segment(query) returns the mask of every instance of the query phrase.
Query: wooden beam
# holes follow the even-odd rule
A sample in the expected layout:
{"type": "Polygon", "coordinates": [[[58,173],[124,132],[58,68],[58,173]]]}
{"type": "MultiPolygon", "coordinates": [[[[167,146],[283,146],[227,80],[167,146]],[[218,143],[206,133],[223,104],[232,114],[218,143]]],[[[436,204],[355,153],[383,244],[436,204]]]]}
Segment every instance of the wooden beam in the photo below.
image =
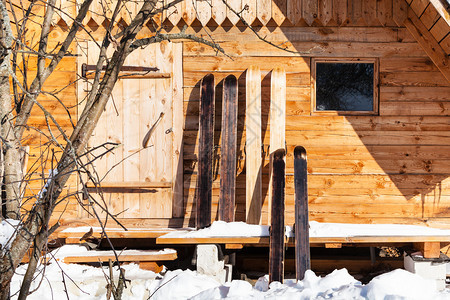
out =
{"type": "Polygon", "coordinates": [[[440,256],[440,251],[441,247],[440,246],[440,242],[426,242],[422,243],[414,243],[414,247],[418,250],[420,250],[425,258],[439,258],[440,256]]]}
{"type": "Polygon", "coordinates": [[[404,23],[405,26],[417,41],[419,44],[448,81],[450,82],[450,60],[447,54],[419,19],[412,9],[408,9],[408,16],[404,23]]]}
{"type": "Polygon", "coordinates": [[[446,8],[441,0],[430,0],[431,5],[432,4],[439,14],[448,25],[450,26],[450,16],[449,9],[450,5],[448,3],[446,8]]]}
{"type": "MultiPolygon", "coordinates": [[[[434,236],[367,236],[345,237],[310,237],[310,243],[315,245],[320,244],[324,245],[327,244],[378,244],[382,245],[387,244],[412,243],[417,242],[417,243],[450,242],[450,236],[444,235],[436,235],[434,236]]],[[[156,240],[156,244],[232,244],[257,245],[267,246],[269,243],[269,237],[169,237],[160,236],[156,240]]],[[[290,238],[285,242],[290,245],[294,245],[294,238],[290,238]]]]}
{"type": "Polygon", "coordinates": [[[139,262],[139,268],[145,270],[151,271],[155,273],[160,273],[163,269],[164,266],[152,261],[148,262],[139,262]]]}
{"type": "MultiPolygon", "coordinates": [[[[137,182],[131,181],[129,182],[102,182],[100,185],[96,186],[100,189],[111,188],[143,188],[141,189],[150,188],[171,188],[173,183],[169,182],[137,182]]],[[[90,189],[94,189],[97,187],[92,183],[88,183],[87,182],[86,187],[90,189]]]]}
{"type": "MultiPolygon", "coordinates": [[[[130,229],[126,231],[122,229],[105,229],[106,234],[110,238],[144,238],[148,239],[152,238],[156,238],[171,232],[171,229],[163,230],[148,229],[142,228],[136,229],[130,229]]],[[[81,243],[80,239],[88,230],[88,228],[85,232],[79,231],[75,232],[67,231],[68,232],[62,231],[58,232],[54,235],[52,235],[52,238],[62,238],[66,239],[66,243],[81,243]]],[[[93,230],[92,237],[99,238],[101,237],[102,233],[100,230],[93,230]]]]}
{"type": "MultiPolygon", "coordinates": [[[[153,72],[152,73],[140,74],[128,72],[119,72],[119,78],[122,79],[166,79],[171,77],[171,73],[153,72]]],[[[94,79],[95,77],[95,72],[87,72],[86,75],[86,79],[94,79]]],[[[103,72],[100,76],[100,79],[104,78],[103,77],[103,72]]]]}
{"type": "Polygon", "coordinates": [[[242,244],[225,244],[225,249],[241,249],[245,246],[242,244]]]}
{"type": "Polygon", "coordinates": [[[167,237],[162,236],[156,239],[156,244],[229,244],[227,245],[234,244],[256,244],[269,245],[269,237],[196,237],[167,237]]]}
{"type": "MultiPolygon", "coordinates": [[[[117,251],[118,256],[120,261],[136,261],[140,262],[149,261],[162,261],[173,260],[177,259],[177,252],[174,250],[166,253],[153,250],[126,250],[122,251],[117,251]]],[[[96,251],[92,250],[82,254],[71,256],[67,256],[61,259],[64,263],[91,262],[97,262],[101,261],[104,262],[110,259],[115,260],[116,258],[113,251],[96,251]]]]}
{"type": "MultiPolygon", "coordinates": [[[[140,230],[172,230],[181,228],[189,226],[188,221],[185,222],[184,218],[164,218],[161,217],[157,218],[128,218],[130,219],[122,218],[120,223],[126,228],[130,231],[137,228],[140,230]]],[[[62,224],[60,228],[52,237],[59,232],[68,227],[79,227],[86,226],[99,227],[98,220],[91,218],[79,218],[77,219],[62,219],[61,222],[62,224]]],[[[108,229],[114,229],[124,231],[115,223],[108,223],[108,229]]]]}

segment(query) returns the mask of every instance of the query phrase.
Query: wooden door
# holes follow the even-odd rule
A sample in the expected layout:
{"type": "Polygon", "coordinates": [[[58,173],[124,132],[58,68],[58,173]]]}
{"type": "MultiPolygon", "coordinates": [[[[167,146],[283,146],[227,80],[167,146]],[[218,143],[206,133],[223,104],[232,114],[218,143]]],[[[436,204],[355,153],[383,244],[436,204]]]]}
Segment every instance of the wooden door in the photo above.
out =
{"type": "MultiPolygon", "coordinates": [[[[180,216],[183,212],[181,155],[182,117],[182,44],[164,42],[133,51],[125,61],[124,66],[157,67],[159,71],[147,74],[160,74],[159,78],[126,76],[119,79],[115,86],[110,99],[89,142],[89,149],[104,144],[106,145],[94,151],[93,155],[99,154],[113,147],[114,149],[93,162],[92,170],[101,182],[103,197],[91,189],[92,194],[98,202],[108,206],[110,212],[120,218],[168,218],[180,216]],[[145,148],[143,144],[145,136],[152,132],[145,148]]],[[[98,57],[98,47],[92,42],[87,42],[84,60],[89,65],[95,65],[98,57]]],[[[89,81],[84,81],[84,89],[89,90],[89,81]]],[[[97,212],[102,210],[97,206],[97,212]]]]}

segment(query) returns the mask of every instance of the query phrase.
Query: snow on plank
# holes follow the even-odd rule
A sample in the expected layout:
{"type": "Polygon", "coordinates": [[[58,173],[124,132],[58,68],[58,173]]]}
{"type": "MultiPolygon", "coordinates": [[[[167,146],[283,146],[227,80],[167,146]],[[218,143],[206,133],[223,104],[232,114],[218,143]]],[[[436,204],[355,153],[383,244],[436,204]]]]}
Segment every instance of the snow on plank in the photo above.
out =
{"type": "MultiPolygon", "coordinates": [[[[163,235],[173,231],[175,230],[173,229],[166,228],[162,229],[138,228],[127,228],[127,230],[120,228],[106,228],[105,231],[109,238],[156,238],[163,235]]],[[[80,238],[92,229],[92,237],[96,238],[100,238],[102,235],[102,231],[101,227],[95,227],[84,226],[80,227],[74,227],[66,228],[54,234],[56,238],[64,238],[66,241],[66,243],[81,243],[80,238]]]]}
{"type": "MultiPolygon", "coordinates": [[[[60,251],[55,251],[55,258],[65,263],[80,263],[97,262],[101,261],[104,262],[110,259],[114,261],[116,260],[116,256],[112,250],[92,250],[88,251],[85,247],[81,246],[67,245],[62,247],[60,251]]],[[[135,262],[160,261],[168,261],[177,259],[177,252],[173,249],[165,249],[161,250],[130,250],[116,251],[120,261],[135,262]]]]}
{"type": "MultiPolygon", "coordinates": [[[[353,224],[331,223],[321,223],[314,221],[310,221],[310,244],[313,246],[320,246],[327,244],[339,243],[344,244],[348,243],[352,244],[365,243],[390,244],[402,243],[425,242],[450,242],[450,230],[446,230],[414,225],[386,224],[353,224]]],[[[215,221],[211,227],[200,230],[180,230],[161,236],[156,239],[157,244],[192,244],[207,243],[230,244],[250,244],[269,245],[269,227],[264,225],[254,225],[241,222],[232,222],[228,223],[221,221],[215,221]]],[[[294,245],[293,238],[294,234],[291,226],[287,226],[286,231],[286,237],[290,246],[294,245]]]]}

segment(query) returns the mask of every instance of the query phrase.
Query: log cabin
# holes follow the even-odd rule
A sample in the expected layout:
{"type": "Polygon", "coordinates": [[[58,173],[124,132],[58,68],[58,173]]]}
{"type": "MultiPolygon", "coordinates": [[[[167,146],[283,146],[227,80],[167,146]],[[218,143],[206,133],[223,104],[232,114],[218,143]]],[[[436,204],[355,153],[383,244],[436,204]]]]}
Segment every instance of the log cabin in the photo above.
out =
{"type": "MultiPolygon", "coordinates": [[[[148,77],[120,79],[90,141],[90,146],[109,142],[118,144],[117,148],[95,163],[109,209],[126,227],[154,229],[187,227],[195,224],[197,195],[200,83],[206,75],[213,74],[215,79],[215,124],[211,221],[217,220],[220,178],[222,100],[223,79],[232,73],[238,80],[238,105],[235,207],[235,220],[259,224],[270,224],[270,154],[277,149],[271,147],[273,137],[283,140],[278,146],[286,149],[285,224],[292,224],[294,219],[293,152],[297,144],[305,147],[308,157],[309,219],[322,222],[415,224],[444,228],[450,228],[450,19],[448,2],[436,0],[228,0],[229,7],[220,1],[189,1],[183,2],[155,17],[153,23],[165,32],[179,32],[181,28],[218,43],[226,51],[224,55],[205,45],[191,41],[161,42],[135,51],[126,60],[125,67],[157,67],[159,71],[148,77]],[[247,100],[252,91],[248,73],[251,67],[259,71],[260,118],[259,155],[246,151],[251,136],[247,100]],[[285,71],[285,108],[271,106],[272,76],[276,67],[285,71]],[[142,141],[149,129],[154,129],[147,148],[142,148],[142,141]],[[350,103],[344,94],[352,94],[350,103]],[[258,178],[249,179],[250,172],[258,178]]],[[[95,1],[84,23],[88,32],[73,47],[74,56],[65,57],[45,86],[49,89],[62,89],[60,97],[69,110],[74,123],[83,108],[83,100],[89,85],[88,80],[76,80],[84,67],[96,63],[99,51],[90,37],[101,39],[109,14],[104,15],[102,1],[95,1]]],[[[58,0],[56,5],[68,13],[54,16],[50,42],[56,44],[66,33],[76,9],[72,1],[58,0]]],[[[62,221],[73,226],[93,225],[96,221],[72,199],[60,208],[62,221]]],[[[68,133],[73,129],[64,108],[44,95],[40,97],[41,103],[50,110],[68,133]]],[[[39,137],[31,132],[25,144],[31,146],[29,165],[39,157],[39,137]]],[[[121,14],[122,22],[127,25],[138,7],[130,2],[121,14]]],[[[31,119],[32,126],[46,127],[44,117],[37,112],[31,119]]],[[[153,35],[153,25],[149,24],[139,35],[144,37],[153,35]]],[[[78,189],[75,177],[67,188],[72,191],[78,189]]],[[[34,185],[35,193],[42,187],[38,184],[34,185]]]]}

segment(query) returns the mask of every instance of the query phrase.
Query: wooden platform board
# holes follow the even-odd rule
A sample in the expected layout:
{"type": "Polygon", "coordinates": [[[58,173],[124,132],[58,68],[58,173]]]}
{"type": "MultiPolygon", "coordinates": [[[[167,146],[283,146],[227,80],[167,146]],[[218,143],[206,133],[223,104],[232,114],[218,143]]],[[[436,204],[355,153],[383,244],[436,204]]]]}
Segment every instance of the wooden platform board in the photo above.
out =
{"type": "MultiPolygon", "coordinates": [[[[168,261],[177,259],[177,252],[172,249],[166,249],[162,252],[157,250],[132,250],[116,251],[120,261],[125,262],[141,262],[168,261]]],[[[87,252],[72,256],[67,256],[59,260],[65,263],[75,263],[102,262],[106,262],[110,259],[114,261],[117,259],[112,251],[100,251],[92,250],[87,252]]]]}
{"type": "MultiPolygon", "coordinates": [[[[450,236],[357,236],[353,237],[310,237],[310,244],[314,246],[319,246],[327,244],[369,244],[391,244],[406,243],[429,242],[450,242],[450,236]]],[[[207,244],[211,243],[224,244],[238,244],[253,245],[258,244],[262,246],[266,246],[269,245],[269,237],[167,237],[161,236],[155,239],[157,244],[207,244]]],[[[286,242],[294,246],[294,238],[286,238],[286,242]]]]}
{"type": "MultiPolygon", "coordinates": [[[[129,229],[126,231],[120,228],[107,228],[106,233],[108,237],[113,239],[132,238],[148,238],[146,239],[156,238],[171,232],[176,231],[173,229],[155,229],[137,228],[139,229],[133,228],[129,229]]],[[[60,238],[65,239],[66,244],[71,244],[82,243],[81,238],[85,233],[89,231],[89,227],[81,227],[74,231],[68,231],[60,230],[55,233],[51,238],[60,238]],[[86,229],[81,231],[81,228],[86,229]]],[[[100,238],[102,234],[100,228],[93,228],[92,237],[100,238]]]]}
{"type": "MultiPolygon", "coordinates": [[[[433,236],[365,236],[343,237],[310,237],[310,247],[340,248],[346,246],[366,247],[377,246],[402,246],[412,244],[424,253],[424,257],[429,258],[435,258],[439,257],[439,252],[441,248],[442,244],[450,244],[450,236],[444,235],[437,235],[433,236]]],[[[157,244],[225,244],[226,248],[241,248],[244,246],[256,246],[265,247],[269,246],[269,237],[172,237],[167,237],[161,236],[155,239],[157,244]]],[[[285,244],[289,246],[295,246],[295,239],[286,237],[285,244]]]]}
{"type": "MultiPolygon", "coordinates": [[[[167,250],[172,250],[163,252],[156,250],[132,250],[116,251],[120,261],[125,262],[158,261],[173,260],[177,259],[177,251],[170,249],[164,249],[167,250]]],[[[105,262],[109,260],[116,260],[116,258],[113,251],[109,250],[107,251],[100,251],[92,250],[87,252],[72,256],[67,256],[59,260],[65,263],[98,262],[100,261],[105,262]]]]}
{"type": "MultiPolygon", "coordinates": [[[[177,251],[173,249],[164,249],[163,251],[159,250],[130,250],[116,251],[117,254],[121,263],[137,263],[141,269],[149,270],[159,274],[163,269],[161,262],[170,261],[177,259],[177,251]]],[[[55,258],[64,263],[104,263],[110,260],[115,262],[116,257],[113,251],[93,250],[75,255],[70,255],[60,258],[55,258]]],[[[42,257],[44,262],[49,257],[42,257]]]]}
{"type": "MultiPolygon", "coordinates": [[[[183,245],[206,244],[222,244],[231,249],[239,249],[245,246],[254,247],[269,247],[269,236],[262,237],[258,236],[254,237],[182,237],[182,235],[191,231],[184,229],[150,229],[146,228],[132,229],[125,231],[118,228],[106,229],[109,238],[126,239],[156,239],[156,244],[165,245],[183,245]],[[166,233],[178,232],[180,236],[169,236],[165,237],[166,233]]],[[[413,245],[424,252],[426,257],[432,257],[439,256],[439,250],[444,247],[450,244],[450,236],[446,235],[430,235],[414,236],[401,235],[397,236],[363,236],[341,237],[310,237],[310,247],[339,248],[345,246],[367,247],[374,246],[396,246],[413,245]]],[[[85,231],[70,232],[58,231],[51,238],[64,238],[67,243],[81,243],[80,239],[89,229],[87,227],[85,231]]],[[[292,247],[296,245],[294,238],[286,238],[285,244],[292,247]]],[[[99,238],[101,235],[101,231],[94,229],[92,236],[99,238]]]]}

